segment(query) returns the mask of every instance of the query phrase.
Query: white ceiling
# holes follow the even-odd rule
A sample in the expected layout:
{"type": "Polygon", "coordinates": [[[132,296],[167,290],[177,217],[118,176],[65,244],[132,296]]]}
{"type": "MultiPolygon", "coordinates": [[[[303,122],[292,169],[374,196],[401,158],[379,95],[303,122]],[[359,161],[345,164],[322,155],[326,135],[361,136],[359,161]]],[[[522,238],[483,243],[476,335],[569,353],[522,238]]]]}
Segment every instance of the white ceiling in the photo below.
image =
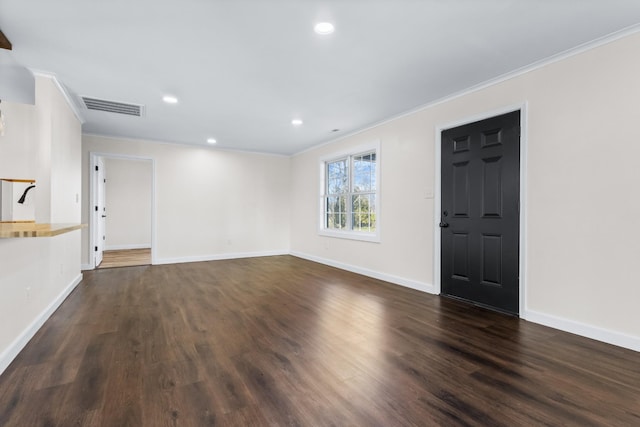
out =
{"type": "Polygon", "coordinates": [[[145,105],[146,115],[140,118],[86,110],[78,101],[78,108],[84,118],[83,133],[205,145],[208,137],[217,138],[217,147],[283,154],[295,153],[473,86],[567,50],[640,23],[640,0],[171,0],[0,0],[0,28],[13,44],[13,59],[32,69],[54,73],[73,97],[82,95],[145,105]],[[312,31],[315,22],[332,21],[337,29],[332,36],[319,36],[312,31]],[[165,93],[177,96],[180,103],[170,106],[160,100],[165,93]],[[291,125],[292,118],[301,118],[305,123],[298,128],[291,125]]]}

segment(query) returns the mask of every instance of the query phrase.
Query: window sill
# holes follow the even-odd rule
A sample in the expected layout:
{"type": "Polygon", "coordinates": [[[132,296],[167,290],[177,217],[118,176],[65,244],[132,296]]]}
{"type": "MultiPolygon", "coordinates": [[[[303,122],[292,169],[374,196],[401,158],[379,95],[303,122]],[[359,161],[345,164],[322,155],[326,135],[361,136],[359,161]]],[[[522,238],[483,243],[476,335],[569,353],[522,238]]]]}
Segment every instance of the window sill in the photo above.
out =
{"type": "Polygon", "coordinates": [[[364,241],[376,243],[380,243],[380,238],[379,233],[364,233],[360,232],[340,231],[335,231],[322,229],[317,232],[321,236],[338,238],[352,240],[364,241]]]}

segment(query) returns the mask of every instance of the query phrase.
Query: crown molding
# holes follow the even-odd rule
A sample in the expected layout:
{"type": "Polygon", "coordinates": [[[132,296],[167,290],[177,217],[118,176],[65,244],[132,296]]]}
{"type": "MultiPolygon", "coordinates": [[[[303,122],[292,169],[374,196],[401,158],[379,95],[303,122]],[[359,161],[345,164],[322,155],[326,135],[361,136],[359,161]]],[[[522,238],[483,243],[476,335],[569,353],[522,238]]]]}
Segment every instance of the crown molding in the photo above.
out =
{"type": "Polygon", "coordinates": [[[67,104],[74,114],[80,123],[80,124],[84,124],[86,121],[80,112],[77,106],[69,92],[66,88],[60,81],[57,77],[55,73],[45,72],[47,71],[36,70],[30,69],[34,76],[39,77],[47,78],[53,81],[67,103],[67,104]]]}
{"type": "Polygon", "coordinates": [[[564,60],[640,32],[640,24],[635,24],[615,32],[577,46],[522,67],[454,93],[392,116],[335,138],[313,146],[292,154],[291,157],[293,157],[309,152],[370,130],[396,120],[476,92],[515,78],[544,67],[564,60]]]}

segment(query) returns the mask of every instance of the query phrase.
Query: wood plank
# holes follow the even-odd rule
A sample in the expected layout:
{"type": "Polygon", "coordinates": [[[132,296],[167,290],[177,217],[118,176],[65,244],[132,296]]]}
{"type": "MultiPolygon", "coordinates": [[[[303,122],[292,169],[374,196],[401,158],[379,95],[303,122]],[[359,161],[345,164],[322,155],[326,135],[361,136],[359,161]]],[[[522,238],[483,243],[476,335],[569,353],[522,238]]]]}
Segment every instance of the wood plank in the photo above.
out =
{"type": "Polygon", "coordinates": [[[84,224],[55,224],[26,222],[0,222],[0,238],[22,238],[45,237],[51,237],[77,230],[84,228],[88,225],[84,224]]]}
{"type": "Polygon", "coordinates": [[[109,268],[134,266],[151,265],[151,249],[130,249],[128,250],[111,250],[103,252],[103,259],[98,268],[109,268]]]}
{"type": "Polygon", "coordinates": [[[0,426],[32,425],[233,426],[304,425],[364,425],[368,426],[465,425],[525,426],[536,425],[640,425],[640,354],[503,315],[289,256],[87,271],[84,279],[0,378],[0,426]]]}
{"type": "Polygon", "coordinates": [[[0,29],[0,48],[3,49],[12,50],[12,45],[11,43],[2,31],[0,29]]]}
{"type": "MultiPolygon", "coordinates": [[[[0,178],[0,181],[14,182],[23,183],[34,183],[37,181],[34,179],[23,179],[5,178],[0,178]]],[[[1,35],[1,30],[0,33],[1,35]]]]}

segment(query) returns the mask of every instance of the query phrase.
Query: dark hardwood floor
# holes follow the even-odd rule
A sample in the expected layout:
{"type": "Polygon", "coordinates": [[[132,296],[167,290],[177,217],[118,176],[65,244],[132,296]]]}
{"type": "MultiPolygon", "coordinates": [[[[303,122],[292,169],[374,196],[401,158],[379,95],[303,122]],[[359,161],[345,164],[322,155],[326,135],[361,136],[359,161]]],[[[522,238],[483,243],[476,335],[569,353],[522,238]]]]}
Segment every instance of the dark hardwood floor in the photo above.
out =
{"type": "Polygon", "coordinates": [[[640,354],[470,306],[288,256],[157,266],[129,267],[85,272],[84,280],[32,340],[0,378],[0,426],[286,426],[500,426],[575,425],[640,426],[640,354]]]}

